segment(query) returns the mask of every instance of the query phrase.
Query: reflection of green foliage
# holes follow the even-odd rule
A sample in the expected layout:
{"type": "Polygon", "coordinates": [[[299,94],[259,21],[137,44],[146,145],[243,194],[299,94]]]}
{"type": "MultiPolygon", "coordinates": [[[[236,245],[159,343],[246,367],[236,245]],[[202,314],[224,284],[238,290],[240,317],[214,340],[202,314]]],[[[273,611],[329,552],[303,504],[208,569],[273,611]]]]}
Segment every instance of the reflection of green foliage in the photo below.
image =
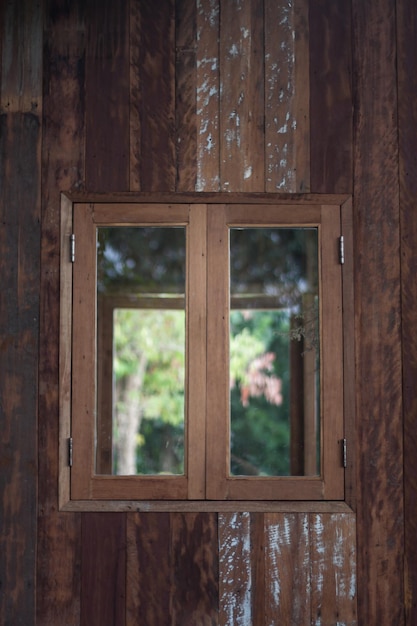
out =
{"type": "Polygon", "coordinates": [[[289,408],[289,314],[285,311],[253,311],[244,313],[235,310],[231,315],[231,325],[232,345],[238,346],[242,340],[242,346],[258,344],[260,352],[252,357],[272,352],[275,356],[273,363],[273,375],[282,381],[282,402],[278,405],[267,401],[265,396],[251,397],[247,406],[243,405],[241,398],[242,377],[236,377],[238,383],[231,391],[231,470],[233,474],[289,475],[289,443],[290,439],[289,408]],[[252,342],[248,341],[248,336],[252,338],[252,342]]]}

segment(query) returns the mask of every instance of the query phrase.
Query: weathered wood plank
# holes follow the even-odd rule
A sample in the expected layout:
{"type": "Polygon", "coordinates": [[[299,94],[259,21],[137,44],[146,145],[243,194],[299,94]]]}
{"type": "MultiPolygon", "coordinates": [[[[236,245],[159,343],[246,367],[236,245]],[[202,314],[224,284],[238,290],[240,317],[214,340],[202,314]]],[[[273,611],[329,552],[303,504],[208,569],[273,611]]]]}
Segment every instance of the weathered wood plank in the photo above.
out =
{"type": "Polygon", "coordinates": [[[71,8],[58,0],[49,2],[44,23],[44,70],[42,176],[43,193],[42,200],[41,309],[40,325],[39,410],[39,502],[37,588],[37,620],[44,625],[80,623],[80,583],[79,579],[80,549],[80,515],[57,513],[57,503],[59,383],[58,374],[59,318],[59,260],[60,190],[82,189],[84,174],[83,162],[84,106],[83,95],[84,83],[85,39],[82,0],[72,3],[71,8]]]}
{"type": "Polygon", "coordinates": [[[2,331],[0,358],[0,408],[2,463],[0,478],[2,532],[0,542],[0,583],[2,590],[0,597],[0,622],[6,624],[35,624],[35,591],[37,504],[37,388],[39,299],[40,215],[40,158],[41,130],[39,117],[31,113],[0,114],[0,268],[1,280],[0,327],[2,331]],[[10,172],[19,172],[19,176],[12,176],[10,172]]]}
{"type": "Polygon", "coordinates": [[[415,391],[417,376],[417,338],[415,330],[417,326],[417,291],[416,287],[417,263],[416,249],[417,235],[417,215],[415,209],[415,203],[417,196],[417,154],[415,142],[415,136],[417,129],[417,77],[415,69],[417,56],[417,4],[409,0],[397,0],[397,22],[399,119],[399,157],[401,224],[401,258],[402,322],[403,380],[404,426],[405,511],[405,588],[406,622],[409,626],[417,622],[417,458],[417,430],[416,426],[417,398],[415,391]]]}
{"type": "Polygon", "coordinates": [[[140,92],[141,88],[139,72],[140,56],[140,34],[141,30],[140,15],[140,3],[134,0],[129,0],[129,6],[130,10],[129,19],[130,82],[130,87],[129,106],[130,110],[129,125],[129,139],[130,147],[129,170],[130,173],[129,186],[130,191],[140,191],[140,170],[141,148],[141,128],[142,122],[140,112],[140,92]]]}
{"type": "Polygon", "coordinates": [[[171,612],[170,619],[172,624],[187,624],[198,626],[210,626],[218,623],[218,559],[217,515],[200,513],[190,514],[174,514],[170,515],[171,523],[172,557],[171,600],[171,612]]]}
{"type": "Polygon", "coordinates": [[[352,189],[352,121],[353,117],[351,77],[351,3],[331,0],[319,0],[310,3],[310,63],[311,165],[311,191],[318,193],[350,193],[352,189]]]}
{"type": "Polygon", "coordinates": [[[310,167],[309,123],[309,59],[308,0],[295,2],[265,0],[265,168],[265,187],[267,192],[304,192],[309,189],[310,167]]]}
{"type": "Polygon", "coordinates": [[[140,16],[139,51],[139,66],[135,69],[139,72],[140,94],[139,106],[141,125],[140,158],[140,188],[145,191],[174,191],[176,182],[175,139],[175,27],[174,0],[161,0],[157,2],[150,0],[132,0],[139,3],[140,16]]]}
{"type": "Polygon", "coordinates": [[[356,604],[356,534],[355,515],[309,515],[309,541],[310,545],[309,564],[311,572],[311,614],[309,623],[318,623],[324,626],[332,626],[339,623],[349,626],[357,626],[356,604]]]}
{"type": "Polygon", "coordinates": [[[310,622],[310,591],[311,587],[310,574],[309,531],[309,522],[307,514],[280,514],[276,513],[265,515],[265,623],[272,626],[289,623],[299,626],[309,626],[310,622]]]}
{"type": "Polygon", "coordinates": [[[264,144],[264,81],[263,60],[264,54],[263,31],[263,5],[255,0],[231,0],[221,4],[220,23],[220,74],[221,94],[220,105],[221,109],[220,124],[221,145],[220,152],[221,188],[225,191],[265,191],[264,144]]]}
{"type": "Polygon", "coordinates": [[[127,2],[113,2],[109,0],[87,0],[86,5],[86,23],[88,27],[87,38],[85,95],[86,101],[86,151],[85,164],[87,189],[101,191],[129,190],[130,174],[129,166],[130,150],[129,146],[130,126],[129,110],[130,92],[129,82],[130,76],[129,33],[127,2]]]}
{"type": "Polygon", "coordinates": [[[139,624],[157,624],[162,626],[171,624],[170,613],[171,564],[170,543],[170,516],[166,513],[144,513],[136,515],[132,514],[127,517],[127,569],[126,586],[127,598],[126,621],[127,626],[135,626],[139,624]]]}
{"type": "Polygon", "coordinates": [[[0,115],[0,272],[2,286],[0,296],[0,417],[1,429],[0,516],[2,530],[0,540],[0,623],[5,624],[35,624],[36,588],[37,474],[38,455],[37,451],[38,387],[39,341],[38,337],[39,307],[41,184],[41,127],[42,93],[40,80],[42,69],[42,7],[26,1],[3,3],[0,9],[1,42],[0,53],[1,68],[0,115]]]}
{"type": "Polygon", "coordinates": [[[404,624],[404,592],[403,577],[398,573],[403,571],[404,527],[403,486],[403,425],[402,421],[399,220],[397,115],[395,27],[395,2],[391,0],[376,0],[364,3],[360,0],[353,0],[353,56],[355,84],[354,200],[355,265],[357,406],[361,408],[357,429],[357,446],[358,602],[358,623],[363,624],[404,624]]]}
{"type": "Polygon", "coordinates": [[[196,191],[220,191],[220,138],[219,115],[220,100],[219,55],[219,28],[220,0],[197,0],[197,48],[196,71],[197,93],[197,107],[196,111],[197,119],[197,172],[196,191]]]}
{"type": "Polygon", "coordinates": [[[233,513],[231,514],[220,514],[218,520],[219,549],[219,626],[245,626],[252,623],[252,587],[251,554],[250,513],[233,513]]]}
{"type": "Polygon", "coordinates": [[[126,605],[126,517],[124,513],[94,514],[82,514],[82,548],[81,571],[81,613],[80,626],[89,626],[99,624],[103,626],[112,626],[125,623],[126,605]]]}
{"type": "Polygon", "coordinates": [[[176,35],[176,55],[175,88],[176,97],[175,110],[176,131],[175,135],[176,147],[176,190],[181,191],[194,191],[196,186],[197,162],[196,92],[197,88],[196,81],[196,3],[188,0],[176,0],[175,11],[176,35]]]}
{"type": "Polygon", "coordinates": [[[0,112],[31,112],[36,115],[41,113],[42,99],[42,23],[43,15],[42,6],[29,0],[18,2],[14,1],[2,3],[0,10],[0,15],[2,30],[2,43],[0,57],[1,61],[0,74],[1,78],[0,93],[0,112]]]}

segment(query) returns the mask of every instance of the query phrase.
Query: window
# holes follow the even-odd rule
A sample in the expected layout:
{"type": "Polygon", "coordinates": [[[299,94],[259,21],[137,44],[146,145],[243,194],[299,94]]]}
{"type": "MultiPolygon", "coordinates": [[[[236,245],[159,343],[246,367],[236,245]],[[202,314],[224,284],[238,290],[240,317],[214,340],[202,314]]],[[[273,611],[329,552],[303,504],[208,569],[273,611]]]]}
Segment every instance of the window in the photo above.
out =
{"type": "Polygon", "coordinates": [[[343,500],[344,476],[342,446],[345,439],[343,293],[346,289],[341,250],[343,214],[349,205],[346,198],[331,196],[257,196],[200,194],[192,196],[125,196],[105,200],[62,198],[61,299],[61,355],[60,502],[81,501],[250,501],[343,500]]]}

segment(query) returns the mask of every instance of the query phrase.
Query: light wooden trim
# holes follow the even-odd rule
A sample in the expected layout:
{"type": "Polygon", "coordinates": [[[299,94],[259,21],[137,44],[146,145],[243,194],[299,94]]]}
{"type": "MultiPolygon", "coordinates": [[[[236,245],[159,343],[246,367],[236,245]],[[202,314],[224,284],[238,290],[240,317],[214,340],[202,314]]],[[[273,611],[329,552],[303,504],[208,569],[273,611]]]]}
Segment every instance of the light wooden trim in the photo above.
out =
{"type": "Polygon", "coordinates": [[[73,228],[72,219],[72,203],[64,194],[61,199],[60,250],[60,336],[59,361],[59,491],[58,495],[60,508],[70,500],[70,475],[68,442],[71,435],[71,381],[72,347],[71,337],[72,331],[72,264],[70,258],[70,237],[73,228]]]}
{"type": "Polygon", "coordinates": [[[176,512],[184,513],[193,512],[213,512],[217,513],[236,512],[255,512],[266,513],[271,512],[294,513],[352,513],[352,509],[343,501],[326,501],[314,500],[297,501],[291,500],[286,501],[222,500],[189,501],[169,500],[158,501],[150,500],[93,500],[87,501],[71,500],[61,508],[66,511],[81,512],[176,512]]]}
{"type": "Polygon", "coordinates": [[[209,207],[208,229],[209,235],[208,262],[208,351],[207,468],[207,498],[236,500],[243,499],[275,500],[295,499],[344,499],[344,471],[341,461],[341,441],[343,437],[343,378],[341,266],[339,262],[338,247],[340,232],[340,205],[324,205],[318,210],[314,207],[307,207],[307,211],[292,212],[292,220],[285,222],[294,227],[304,225],[319,226],[320,325],[321,347],[320,363],[321,367],[321,423],[320,427],[321,445],[321,477],[230,477],[229,452],[229,373],[228,369],[229,321],[228,274],[229,270],[228,225],[282,225],[281,208],[268,207],[264,215],[252,214],[251,207],[239,206],[226,207],[225,213],[220,207],[209,207]]]}
{"type": "Polygon", "coordinates": [[[230,461],[229,442],[230,438],[229,409],[229,303],[228,299],[229,289],[229,236],[225,221],[225,207],[208,206],[207,293],[208,307],[207,316],[207,419],[206,498],[211,499],[221,499],[225,497],[226,477],[229,473],[230,461]]]}
{"type": "Polygon", "coordinates": [[[322,226],[320,234],[321,266],[320,316],[321,336],[321,416],[322,468],[324,484],[323,496],[327,499],[342,499],[344,495],[344,470],[342,462],[341,442],[344,436],[343,419],[343,351],[342,302],[342,269],[339,256],[339,238],[341,233],[340,218],[340,206],[324,205],[322,209],[322,226]]]}
{"type": "MultiPolygon", "coordinates": [[[[60,435],[59,508],[66,510],[208,510],[334,511],[349,510],[342,502],[344,495],[344,471],[341,464],[341,440],[344,436],[343,419],[343,383],[349,387],[344,399],[344,407],[349,420],[354,418],[353,401],[348,397],[354,383],[354,352],[351,340],[353,321],[353,298],[352,265],[345,265],[342,284],[337,242],[340,235],[340,213],[342,205],[342,226],[346,244],[352,247],[351,220],[351,202],[348,196],[257,194],[128,194],[78,194],[74,197],[62,194],[61,240],[60,435]],[[229,295],[228,225],[257,226],[319,226],[321,258],[321,382],[327,393],[322,393],[322,477],[229,477],[229,402],[229,295]],[[194,305],[187,298],[187,365],[190,378],[187,389],[187,463],[185,476],[101,476],[94,473],[95,386],[96,316],[96,225],[186,225],[188,232],[187,281],[194,305]],[[73,208],[75,209],[76,267],[72,289],[73,264],[64,262],[69,250],[73,208]],[[72,432],[74,443],[74,465],[70,473],[68,465],[68,438],[72,432]],[[345,311],[352,319],[342,335],[342,289],[345,311]],[[192,346],[196,336],[198,345],[207,345],[208,353],[192,346]],[[72,330],[72,301],[75,305],[72,330]],[[207,490],[204,494],[205,473],[207,477],[207,490]],[[207,249],[206,232],[211,240],[207,249]],[[71,336],[73,353],[71,366],[71,336]],[[344,357],[344,374],[341,364],[344,357]]],[[[354,426],[349,425],[346,432],[349,439],[354,436],[354,426]]],[[[350,482],[353,475],[353,460],[351,462],[350,482]]]]}
{"type": "Polygon", "coordinates": [[[119,225],[124,226],[130,225],[134,226],[149,225],[165,226],[186,225],[189,219],[189,204],[157,203],[124,203],[124,205],[111,203],[102,204],[92,203],[92,218],[94,223],[98,225],[104,224],[111,226],[115,226],[119,225]]]}
{"type": "Polygon", "coordinates": [[[187,373],[186,391],[187,395],[186,422],[187,441],[186,450],[188,485],[188,499],[205,499],[206,438],[205,434],[206,422],[206,363],[207,359],[206,350],[207,290],[206,286],[207,232],[207,205],[193,205],[190,209],[190,220],[187,239],[187,285],[186,308],[187,330],[187,373]]]}
{"type": "Polygon", "coordinates": [[[74,230],[76,241],[76,254],[73,278],[73,325],[72,348],[73,361],[72,378],[72,414],[73,466],[71,470],[71,497],[77,499],[87,499],[93,496],[91,489],[91,477],[94,472],[94,445],[96,389],[96,229],[92,219],[92,205],[85,204],[77,206],[74,212],[74,230]]]}
{"type": "Polygon", "coordinates": [[[344,237],[345,259],[342,271],[343,308],[343,343],[344,379],[343,383],[344,391],[344,421],[345,437],[347,441],[347,466],[345,472],[345,495],[346,501],[355,511],[356,505],[355,478],[354,473],[356,464],[355,453],[356,414],[355,395],[355,360],[354,323],[355,319],[354,282],[353,278],[354,274],[353,224],[352,205],[352,199],[350,198],[341,205],[341,230],[344,237]]]}

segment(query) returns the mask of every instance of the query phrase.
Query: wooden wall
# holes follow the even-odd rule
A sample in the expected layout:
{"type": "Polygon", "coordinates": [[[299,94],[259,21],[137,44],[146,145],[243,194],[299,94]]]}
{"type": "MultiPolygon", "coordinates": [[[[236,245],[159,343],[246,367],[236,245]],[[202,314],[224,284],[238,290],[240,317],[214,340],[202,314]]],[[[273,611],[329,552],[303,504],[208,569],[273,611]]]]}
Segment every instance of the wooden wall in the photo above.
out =
{"type": "Polygon", "coordinates": [[[206,625],[295,624],[394,626],[417,624],[417,531],[416,400],[417,350],[416,328],[417,158],[415,143],[417,128],[417,6],[410,0],[119,0],[10,0],[0,3],[0,333],[1,490],[0,623],[7,625],[206,625]],[[268,191],[354,194],[355,327],[352,333],[357,383],[351,394],[357,417],[349,453],[347,499],[351,512],[111,513],[64,513],[57,511],[58,439],[59,231],[60,190],[99,191],[268,191]]]}

